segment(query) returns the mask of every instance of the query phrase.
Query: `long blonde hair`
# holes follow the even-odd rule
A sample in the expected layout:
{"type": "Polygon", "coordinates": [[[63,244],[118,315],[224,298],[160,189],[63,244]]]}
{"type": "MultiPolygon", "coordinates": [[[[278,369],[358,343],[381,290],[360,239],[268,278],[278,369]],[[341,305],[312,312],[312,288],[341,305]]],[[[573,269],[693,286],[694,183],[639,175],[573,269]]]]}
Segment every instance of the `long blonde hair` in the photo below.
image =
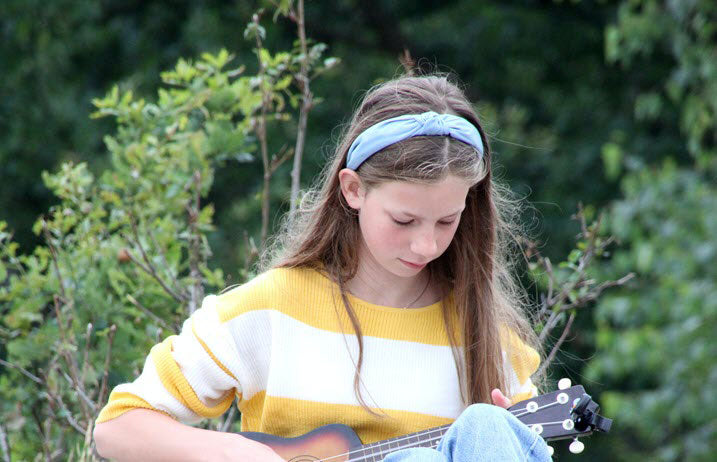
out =
{"type": "Polygon", "coordinates": [[[451,294],[453,303],[442,303],[446,329],[456,362],[464,403],[491,402],[490,391],[496,387],[505,391],[507,383],[503,363],[506,329],[516,334],[526,343],[537,349],[537,340],[524,313],[525,298],[512,276],[511,243],[519,229],[515,224],[519,202],[511,199],[508,189],[493,185],[491,173],[491,153],[487,137],[472,106],[461,90],[444,76],[433,76],[401,77],[377,86],[368,91],[344,132],[331,161],[327,164],[317,185],[306,193],[295,214],[287,219],[285,226],[264,258],[264,267],[311,267],[320,269],[339,286],[343,303],[358,340],[359,351],[354,380],[355,393],[360,403],[367,408],[358,388],[363,358],[363,340],[361,327],[346,294],[346,283],[355,276],[358,266],[358,250],[361,236],[356,213],[349,207],[341,193],[338,172],[345,167],[348,148],[358,135],[375,123],[404,114],[418,114],[428,111],[453,114],[465,118],[479,130],[486,151],[480,163],[473,148],[450,137],[419,136],[396,143],[373,155],[357,169],[357,173],[366,189],[388,181],[438,182],[450,174],[472,183],[454,239],[443,255],[428,264],[430,275],[446,296],[451,294]]]}

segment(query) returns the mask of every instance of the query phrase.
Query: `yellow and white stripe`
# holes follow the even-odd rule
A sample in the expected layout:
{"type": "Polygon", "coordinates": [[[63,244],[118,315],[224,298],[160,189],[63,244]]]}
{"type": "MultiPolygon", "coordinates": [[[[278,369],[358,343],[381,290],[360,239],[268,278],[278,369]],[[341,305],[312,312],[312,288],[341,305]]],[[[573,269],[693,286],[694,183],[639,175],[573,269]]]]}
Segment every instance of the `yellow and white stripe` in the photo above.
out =
{"type": "MultiPolygon", "coordinates": [[[[141,374],[134,382],[117,386],[97,421],[106,421],[136,407],[155,409],[188,423],[220,415],[228,409],[235,395],[239,397],[243,430],[267,432],[282,436],[297,436],[327,423],[344,423],[355,429],[365,443],[452,422],[464,408],[461,402],[454,359],[444,329],[440,302],[424,308],[406,310],[377,306],[349,296],[364,333],[364,360],[361,377],[361,394],[368,405],[383,417],[377,419],[360,406],[355,395],[353,382],[358,346],[351,326],[340,302],[337,286],[316,271],[308,269],[275,269],[263,274],[246,284],[221,295],[206,297],[201,309],[184,323],[181,335],[171,337],[152,349],[141,374]]],[[[535,390],[528,376],[537,369],[537,354],[511,335],[505,359],[510,394],[520,394],[513,399],[530,396],[535,390]]]]}

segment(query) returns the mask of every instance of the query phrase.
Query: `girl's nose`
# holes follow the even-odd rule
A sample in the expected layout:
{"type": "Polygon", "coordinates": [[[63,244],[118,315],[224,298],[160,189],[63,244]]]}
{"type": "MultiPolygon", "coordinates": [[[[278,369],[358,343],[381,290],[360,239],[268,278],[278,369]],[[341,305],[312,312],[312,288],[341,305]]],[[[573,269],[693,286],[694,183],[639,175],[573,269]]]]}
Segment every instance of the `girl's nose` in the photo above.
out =
{"type": "Polygon", "coordinates": [[[416,254],[428,258],[433,258],[437,250],[436,233],[432,230],[424,230],[419,232],[412,242],[411,247],[411,251],[416,254]]]}

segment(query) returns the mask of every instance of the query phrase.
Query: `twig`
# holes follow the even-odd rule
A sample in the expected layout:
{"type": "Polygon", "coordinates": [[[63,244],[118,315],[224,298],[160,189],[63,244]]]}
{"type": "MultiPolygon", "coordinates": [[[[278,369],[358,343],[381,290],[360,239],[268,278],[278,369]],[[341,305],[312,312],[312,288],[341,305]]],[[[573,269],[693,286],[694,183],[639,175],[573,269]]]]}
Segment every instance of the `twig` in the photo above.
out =
{"type": "Polygon", "coordinates": [[[86,331],[85,340],[85,348],[80,376],[81,383],[84,383],[85,379],[86,371],[89,364],[89,354],[91,338],[92,329],[93,329],[92,323],[88,323],[86,331]]]}
{"type": "Polygon", "coordinates": [[[165,273],[169,279],[170,279],[175,290],[181,291],[181,287],[182,287],[177,278],[170,270],[171,267],[167,259],[165,250],[158,242],[151,227],[147,227],[145,231],[151,240],[154,247],[162,260],[164,267],[165,273]]]}
{"type": "Polygon", "coordinates": [[[290,206],[290,212],[294,211],[299,194],[301,170],[307,125],[308,114],[312,107],[313,103],[313,96],[310,90],[309,65],[309,54],[307,48],[307,43],[305,29],[304,0],[298,0],[298,15],[294,15],[297,25],[297,31],[299,36],[300,48],[303,57],[301,61],[301,66],[297,81],[299,87],[302,91],[302,102],[300,110],[296,142],[294,153],[293,168],[291,174],[292,181],[291,185],[290,206]]]}
{"type": "MultiPolygon", "coordinates": [[[[69,409],[65,404],[62,398],[61,393],[56,393],[51,389],[47,374],[44,374],[45,380],[46,385],[45,390],[50,401],[51,402],[55,402],[59,407],[61,412],[64,416],[64,418],[72,428],[73,428],[81,434],[84,435],[84,431],[82,428],[72,415],[72,413],[69,409]]],[[[51,366],[51,372],[53,368],[58,368],[56,363],[51,366]]]]}
{"type": "Polygon", "coordinates": [[[104,370],[100,390],[97,401],[97,408],[101,407],[105,401],[107,390],[107,385],[109,372],[109,368],[112,348],[114,336],[117,328],[114,323],[110,328],[108,336],[108,345],[106,355],[105,357],[104,370]]]}
{"type": "Polygon", "coordinates": [[[48,396],[51,396],[60,406],[63,411],[64,416],[65,420],[69,423],[72,428],[76,430],[79,434],[84,436],[85,431],[79,424],[72,415],[69,409],[65,404],[60,394],[51,393],[48,388],[48,396]]]}
{"type": "Polygon", "coordinates": [[[169,331],[175,333],[175,330],[170,327],[165,321],[150,310],[144,306],[139,302],[131,295],[127,294],[126,296],[127,300],[158,323],[164,328],[169,331]]]}
{"type": "Polygon", "coordinates": [[[141,243],[136,223],[134,217],[130,216],[130,221],[133,234],[135,239],[130,241],[139,248],[140,252],[145,263],[144,264],[129,251],[127,253],[130,259],[144,271],[155,279],[169,295],[173,297],[178,302],[182,303],[186,302],[188,297],[182,294],[180,294],[171,289],[157,273],[149,259],[141,243]]]}
{"type": "Polygon", "coordinates": [[[231,407],[229,412],[218,430],[222,432],[227,432],[235,420],[237,407],[234,402],[231,407]]]}
{"type": "Polygon", "coordinates": [[[43,232],[44,236],[49,248],[52,259],[53,264],[59,284],[61,294],[63,299],[67,300],[66,292],[64,283],[57,259],[57,251],[52,242],[48,228],[46,222],[43,222],[43,232]]]}
{"type": "Polygon", "coordinates": [[[399,61],[403,68],[406,75],[413,76],[416,72],[415,68],[416,64],[415,60],[412,57],[409,49],[404,47],[403,54],[399,56],[399,61]]]}
{"type": "Polygon", "coordinates": [[[553,347],[550,353],[546,359],[541,365],[537,373],[538,376],[542,375],[550,364],[551,364],[560,348],[564,342],[570,330],[576,316],[576,311],[573,311],[570,315],[565,327],[560,337],[553,347]]]}
{"type": "Polygon", "coordinates": [[[190,297],[188,309],[190,315],[198,309],[204,296],[201,274],[199,267],[201,256],[201,238],[198,231],[197,223],[200,211],[201,181],[201,176],[199,171],[195,171],[193,177],[194,192],[193,199],[194,204],[190,203],[186,205],[190,236],[188,245],[190,274],[192,281],[189,288],[190,297]]]}
{"type": "Polygon", "coordinates": [[[294,153],[293,149],[288,149],[285,144],[276,155],[272,156],[270,167],[270,173],[273,175],[280,166],[287,160],[292,157],[294,153]]]}
{"type": "Polygon", "coordinates": [[[10,448],[7,435],[7,432],[2,422],[0,422],[0,449],[2,450],[3,458],[3,462],[11,462],[10,455],[10,448]]]}
{"type": "MultiPolygon", "coordinates": [[[[264,170],[262,192],[262,209],[261,246],[263,249],[268,232],[270,200],[270,184],[271,176],[266,133],[266,124],[267,114],[271,101],[271,96],[267,90],[266,75],[266,65],[261,58],[262,40],[259,33],[256,34],[257,55],[259,62],[258,79],[260,83],[260,87],[262,98],[260,114],[257,121],[256,133],[259,140],[260,148],[264,170]]],[[[253,21],[258,27],[259,23],[259,14],[254,14],[252,18],[253,21]]]]}
{"type": "MultiPolygon", "coordinates": [[[[76,360],[66,346],[69,345],[76,346],[68,337],[66,329],[70,329],[63,323],[62,318],[61,309],[59,303],[59,297],[55,295],[53,304],[57,319],[61,342],[59,352],[65,360],[67,366],[68,366],[72,379],[71,381],[75,388],[84,392],[84,384],[80,380],[80,374],[78,369],[76,360]]],[[[88,419],[92,418],[93,410],[87,407],[86,403],[80,399],[80,403],[84,417],[88,419]]]]}
{"type": "Polygon", "coordinates": [[[37,426],[42,439],[43,454],[46,462],[51,462],[49,443],[49,438],[45,430],[42,425],[42,421],[38,415],[36,407],[33,406],[31,411],[34,421],[37,426]]]}
{"type": "MultiPolygon", "coordinates": [[[[75,387],[71,378],[65,371],[61,371],[63,376],[69,384],[73,387],[73,391],[77,392],[80,397],[94,411],[95,405],[92,401],[82,389],[75,387]]],[[[91,420],[93,419],[88,419],[91,420]]]]}
{"type": "Polygon", "coordinates": [[[4,360],[0,359],[0,364],[4,366],[9,367],[16,369],[21,372],[21,373],[35,382],[40,385],[46,385],[41,379],[25,369],[15,364],[8,362],[4,360]]]}

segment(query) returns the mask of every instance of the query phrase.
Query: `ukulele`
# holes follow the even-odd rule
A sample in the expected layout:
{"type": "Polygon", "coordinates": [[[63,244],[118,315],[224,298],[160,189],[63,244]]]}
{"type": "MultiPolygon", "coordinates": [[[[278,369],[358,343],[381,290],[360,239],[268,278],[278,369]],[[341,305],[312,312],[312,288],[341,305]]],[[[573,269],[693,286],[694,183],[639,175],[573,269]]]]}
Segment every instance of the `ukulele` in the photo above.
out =
{"type": "MultiPolygon", "coordinates": [[[[291,462],[381,462],[387,454],[397,450],[414,447],[424,447],[435,448],[450,425],[446,425],[364,445],[352,429],[344,424],[330,424],[318,428],[301,436],[293,438],[283,438],[259,432],[240,432],[243,436],[269,446],[284,459],[291,462]]],[[[609,432],[612,420],[598,415],[599,405],[592,400],[581,385],[570,387],[568,379],[561,379],[562,389],[520,402],[506,409],[547,441],[574,438],[569,450],[574,453],[581,453],[585,446],[576,438],[591,435],[594,431],[609,432]]]]}

